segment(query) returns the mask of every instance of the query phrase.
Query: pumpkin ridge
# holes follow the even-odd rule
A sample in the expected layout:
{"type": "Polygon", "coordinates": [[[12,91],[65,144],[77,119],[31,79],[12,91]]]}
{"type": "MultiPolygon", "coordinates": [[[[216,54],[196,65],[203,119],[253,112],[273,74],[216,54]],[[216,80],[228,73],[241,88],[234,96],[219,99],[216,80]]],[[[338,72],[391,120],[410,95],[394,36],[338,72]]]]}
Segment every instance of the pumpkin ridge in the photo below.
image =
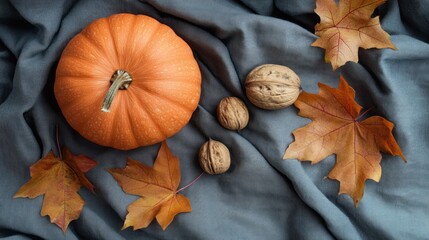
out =
{"type": "MultiPolygon", "coordinates": [[[[160,95],[156,92],[152,90],[146,89],[148,88],[142,89],[144,88],[137,88],[140,90],[144,92],[149,95],[156,97],[156,98],[164,100],[168,100],[169,103],[171,103],[177,107],[183,109],[181,110],[185,110],[187,112],[193,112],[192,107],[191,105],[191,108],[186,108],[188,107],[183,104],[181,104],[169,98],[169,97],[173,95],[162,96],[164,97],[162,98],[157,95],[160,95]]],[[[135,91],[137,89],[136,87],[135,91]]]]}
{"type": "Polygon", "coordinates": [[[63,51],[62,57],[67,58],[71,57],[75,59],[84,60],[90,63],[91,67],[97,64],[105,67],[113,65],[109,58],[105,57],[106,54],[104,49],[94,40],[86,35],[89,33],[85,32],[81,34],[74,37],[70,42],[68,47],[72,48],[77,50],[69,51],[63,51]],[[89,57],[90,54],[93,57],[89,57]]]}
{"type": "MultiPolygon", "coordinates": [[[[79,77],[71,76],[69,75],[71,74],[60,74],[56,76],[59,77],[73,77],[77,79],[82,78],[93,78],[92,82],[96,79],[100,79],[98,81],[107,81],[111,79],[107,78],[105,79],[101,79],[97,76],[96,78],[94,75],[89,75],[93,73],[89,73],[85,71],[80,71],[79,73],[78,71],[79,77]],[[89,74],[85,76],[80,75],[83,74],[89,74]]],[[[93,66],[94,64],[95,63],[87,59],[83,59],[72,55],[66,55],[63,59],[63,61],[67,61],[69,59],[75,59],[88,64],[89,65],[93,66]]],[[[97,70],[97,71],[100,75],[106,73],[110,71],[111,70],[104,66],[97,70]]]]}
{"type": "MultiPolygon", "coordinates": [[[[80,125],[82,121],[84,124],[88,124],[89,122],[94,121],[92,120],[96,117],[93,115],[91,115],[87,118],[82,120],[76,124],[76,122],[74,122],[74,124],[69,123],[71,124],[70,125],[74,128],[75,125],[79,125],[80,125]]],[[[89,134],[88,136],[87,132],[83,131],[84,132],[79,132],[79,134],[85,138],[89,139],[89,134]]],[[[97,141],[94,142],[97,143],[97,141]]]]}
{"type": "MultiPolygon", "coordinates": [[[[100,55],[104,55],[103,51],[104,52],[105,50],[100,47],[98,43],[97,44],[94,40],[93,41],[91,37],[87,36],[87,31],[83,31],[80,36],[81,36],[82,39],[86,39],[84,40],[86,41],[96,49],[98,50],[96,51],[100,53],[100,55]]],[[[67,54],[67,52],[65,52],[64,56],[71,56],[71,54],[67,54]]]]}
{"type": "MultiPolygon", "coordinates": [[[[158,119],[154,119],[153,116],[157,114],[151,111],[147,109],[149,108],[144,108],[146,112],[147,112],[149,117],[159,129],[163,135],[167,138],[176,133],[181,129],[179,128],[180,129],[174,131],[170,131],[166,133],[160,125],[159,125],[157,120],[160,120],[158,119]]],[[[189,112],[189,110],[179,106],[183,106],[175,103],[172,103],[176,106],[180,107],[186,116],[186,119],[185,124],[189,122],[189,121],[192,116],[192,111],[189,112]]],[[[162,98],[152,93],[145,91],[143,92],[149,95],[158,99],[158,101],[165,103],[166,102],[170,102],[166,99],[162,98]]],[[[181,121],[181,119],[178,119],[174,118],[175,121],[181,121]]],[[[143,100],[139,99],[140,103],[142,103],[141,101],[143,100]]],[[[183,120],[183,116],[182,114],[182,118],[183,120]]]]}
{"type": "MultiPolygon", "coordinates": [[[[163,130],[160,125],[158,125],[157,121],[154,120],[151,113],[144,107],[141,107],[141,110],[145,112],[145,113],[153,124],[162,135],[166,138],[168,137],[168,133],[167,135],[163,130]]],[[[140,104],[140,105],[144,106],[143,102],[142,101],[139,97],[136,96],[134,92],[130,92],[129,95],[130,98],[137,100],[140,104]]]]}
{"type": "MultiPolygon", "coordinates": [[[[137,32],[139,28],[137,27],[133,27],[132,30],[135,35],[136,36],[145,35],[144,40],[145,40],[143,44],[138,44],[134,49],[133,53],[138,54],[136,53],[140,53],[137,58],[134,54],[133,57],[133,65],[128,67],[133,68],[133,72],[139,72],[141,67],[147,67],[146,60],[147,56],[145,54],[146,50],[145,50],[156,32],[159,28],[161,24],[156,19],[150,18],[146,16],[136,15],[136,19],[145,24],[143,24],[139,27],[145,29],[143,34],[139,34],[135,33],[137,32]],[[147,26],[145,25],[150,25],[152,23],[157,24],[154,26],[147,26]],[[150,34],[147,33],[149,32],[150,34]]],[[[138,37],[134,37],[134,41],[136,38],[138,37]]]]}
{"type": "MultiPolygon", "coordinates": [[[[108,132],[108,137],[105,139],[110,139],[108,144],[113,147],[113,146],[118,145],[114,142],[118,140],[118,139],[114,134],[116,129],[114,124],[112,124],[111,126],[110,124],[110,129],[106,130],[107,134],[108,132]]],[[[108,113],[103,113],[105,114],[114,115],[110,117],[116,120],[119,111],[115,110],[117,111],[112,111],[108,113]]],[[[121,145],[121,142],[119,142],[119,145],[121,145]]],[[[116,97],[119,98],[119,96],[116,97]]]]}
{"type": "MultiPolygon", "coordinates": [[[[87,35],[88,34],[87,31],[82,31],[81,34],[82,37],[93,46],[94,46],[94,48],[98,50],[95,50],[99,53],[100,57],[103,57],[108,60],[109,64],[110,62],[111,66],[114,66],[118,64],[113,63],[111,58],[107,57],[106,54],[106,50],[101,47],[97,42],[92,39],[93,38],[87,35]]],[[[100,23],[104,23],[107,24],[107,21],[103,18],[104,19],[99,19],[100,23]]],[[[93,48],[92,50],[94,50],[93,48]]]]}
{"type": "MultiPolygon", "coordinates": [[[[133,118],[132,114],[133,115],[130,108],[126,108],[126,110],[125,110],[127,115],[128,121],[127,121],[131,129],[132,129],[133,124],[131,122],[133,118]]],[[[137,147],[140,143],[140,142],[134,131],[131,131],[131,134],[128,136],[133,139],[136,146],[137,144],[137,147]]],[[[126,94],[128,95],[130,94],[126,94]]],[[[126,96],[128,97],[130,96],[126,96]]],[[[133,110],[134,112],[134,109],[133,110]]]]}
{"type": "MultiPolygon", "coordinates": [[[[114,129],[110,131],[110,136],[114,135],[113,136],[111,144],[113,146],[122,146],[120,147],[116,147],[122,149],[124,144],[123,145],[123,141],[117,142],[119,144],[115,144],[114,139],[117,138],[117,134],[115,137],[114,133],[119,132],[119,133],[124,129],[133,129],[128,117],[129,115],[128,108],[122,105],[126,105],[124,99],[120,99],[122,98],[126,98],[128,96],[122,96],[118,95],[117,97],[119,98],[117,102],[116,103],[116,111],[112,111],[114,112],[113,120],[114,118],[116,122],[118,118],[122,120],[119,121],[125,125],[121,125],[121,128],[112,128],[114,129]],[[124,116],[126,115],[127,117],[124,116]]],[[[134,136],[133,131],[128,131],[132,134],[127,133],[129,132],[124,133],[126,134],[126,140],[130,140],[130,135],[132,135],[133,137],[134,142],[128,141],[124,142],[126,146],[139,146],[138,142],[134,136]]],[[[123,140],[123,138],[120,139],[123,140]]],[[[109,114],[111,113],[106,113],[109,114]]]]}
{"type": "MultiPolygon", "coordinates": [[[[168,59],[170,60],[166,61],[162,61],[163,64],[180,65],[178,64],[185,66],[190,65],[185,63],[188,63],[186,62],[193,63],[194,61],[186,59],[181,56],[177,58],[168,59]]],[[[141,69],[143,68],[147,66],[145,66],[143,64],[134,69],[134,71],[142,71],[141,69]]],[[[197,66],[199,65],[195,63],[197,66]]]]}
{"type": "Polygon", "coordinates": [[[106,79],[96,76],[81,76],[77,77],[75,76],[71,76],[67,74],[68,75],[58,75],[57,78],[59,78],[64,79],[61,81],[68,81],[83,82],[87,83],[90,82],[94,82],[94,86],[96,84],[102,84],[102,83],[106,84],[107,81],[108,83],[107,77],[106,79]]]}
{"type": "MultiPolygon", "coordinates": [[[[121,59],[122,59],[118,52],[116,40],[113,34],[112,33],[111,25],[113,25],[109,23],[110,18],[108,19],[104,18],[103,20],[105,20],[102,22],[106,22],[107,27],[105,28],[109,31],[109,35],[112,41],[115,54],[118,61],[118,69],[120,69],[121,63],[121,59]]],[[[125,68],[124,70],[126,70],[125,68]]]]}
{"type": "MultiPolygon", "coordinates": [[[[75,106],[81,105],[83,101],[84,102],[88,102],[88,100],[94,99],[94,100],[90,102],[94,103],[101,99],[101,103],[102,102],[102,98],[105,96],[100,93],[93,93],[95,94],[91,95],[84,96],[77,101],[73,101],[73,99],[69,98],[64,99],[67,101],[61,101],[61,108],[63,109],[67,109],[67,112],[69,112],[71,108],[72,109],[76,108],[75,106]]],[[[77,109],[79,109],[78,107],[77,109]]]]}
{"type": "MultiPolygon", "coordinates": [[[[138,19],[136,16],[132,15],[133,16],[132,19],[133,19],[128,30],[127,39],[135,38],[131,36],[135,36],[136,27],[135,26],[138,19]]],[[[125,52],[135,52],[135,49],[132,49],[133,46],[130,46],[132,41],[127,41],[126,44],[125,48],[125,52]]],[[[125,58],[126,63],[124,63],[125,68],[131,69],[133,69],[133,66],[130,66],[134,59],[128,60],[128,56],[127,58],[125,58]]],[[[124,69],[126,70],[128,69],[124,69]]]]}
{"type": "MultiPolygon", "coordinates": [[[[147,86],[142,86],[143,84],[156,83],[160,82],[165,83],[175,83],[178,81],[174,79],[168,79],[166,78],[162,80],[158,79],[159,80],[143,80],[139,82],[137,82],[133,85],[137,85],[141,88],[143,88],[147,86]]],[[[194,85],[198,86],[201,84],[197,82],[191,82],[187,81],[189,82],[183,82],[180,84],[194,85]]]]}
{"type": "MultiPolygon", "coordinates": [[[[164,28],[164,24],[163,24],[156,20],[157,23],[156,28],[155,28],[150,36],[148,36],[148,39],[146,43],[146,46],[144,46],[145,49],[147,45],[148,46],[155,45],[153,42],[159,42],[159,40],[154,36],[157,36],[161,30],[162,29],[164,28]]],[[[150,58],[154,58],[148,55],[147,57],[150,58]]],[[[165,35],[166,34],[162,34],[161,36],[165,35]]]]}

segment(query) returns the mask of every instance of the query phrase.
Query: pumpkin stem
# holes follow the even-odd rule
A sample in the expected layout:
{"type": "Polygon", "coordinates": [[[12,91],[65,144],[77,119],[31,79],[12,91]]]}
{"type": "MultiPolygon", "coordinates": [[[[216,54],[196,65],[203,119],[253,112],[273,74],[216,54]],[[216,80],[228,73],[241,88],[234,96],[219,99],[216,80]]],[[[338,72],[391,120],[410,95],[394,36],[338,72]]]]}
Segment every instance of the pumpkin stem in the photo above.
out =
{"type": "Polygon", "coordinates": [[[101,110],[103,112],[110,112],[110,107],[114,97],[119,89],[123,90],[127,89],[132,81],[132,77],[131,76],[127,71],[119,69],[114,72],[110,81],[112,84],[109,89],[104,99],[101,110]]]}

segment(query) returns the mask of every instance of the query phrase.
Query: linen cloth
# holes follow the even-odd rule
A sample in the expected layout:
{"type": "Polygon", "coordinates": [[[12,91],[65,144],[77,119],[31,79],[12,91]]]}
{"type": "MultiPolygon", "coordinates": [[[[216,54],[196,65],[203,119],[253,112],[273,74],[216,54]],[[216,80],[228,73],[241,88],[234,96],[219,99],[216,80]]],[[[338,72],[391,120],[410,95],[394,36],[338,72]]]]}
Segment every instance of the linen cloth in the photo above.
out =
{"type": "Polygon", "coordinates": [[[429,235],[429,123],[429,13],[429,0],[390,0],[376,10],[383,27],[390,35],[398,50],[384,49],[359,50],[360,63],[349,63],[334,72],[324,61],[324,50],[309,46],[315,40],[314,25],[320,20],[314,12],[315,0],[280,0],[276,1],[188,0],[184,1],[164,0],[38,0],[1,0],[0,6],[0,237],[7,239],[427,239],[429,235]],[[155,221],[146,229],[134,231],[130,228],[121,231],[127,206],[138,197],[124,193],[105,168],[124,167],[128,156],[152,167],[159,145],[122,151],[95,145],[82,137],[67,124],[56,102],[53,92],[56,66],[62,51],[69,40],[93,20],[123,12],[149,15],[168,25],[192,47],[199,64],[202,75],[202,93],[199,105],[188,125],[167,141],[174,154],[180,158],[181,187],[190,182],[201,172],[197,159],[198,146],[210,138],[222,141],[229,147],[232,159],[231,169],[225,174],[214,176],[205,175],[191,187],[182,192],[191,200],[192,213],[179,214],[164,232],[155,221]],[[380,115],[395,123],[394,134],[408,161],[405,165],[400,158],[383,154],[382,167],[383,174],[380,183],[366,181],[364,196],[357,209],[348,195],[338,195],[338,182],[324,178],[336,162],[334,155],[315,165],[294,160],[282,160],[285,149],[293,140],[292,131],[311,121],[298,116],[295,106],[273,112],[256,108],[247,99],[244,92],[244,83],[247,73],[256,66],[265,63],[283,64],[291,68],[300,76],[304,91],[318,93],[317,81],[337,88],[341,73],[356,91],[357,100],[365,109],[374,108],[369,115],[380,115]],[[43,197],[32,200],[12,197],[29,178],[29,167],[52,150],[57,154],[55,139],[55,127],[58,123],[60,131],[60,142],[74,153],[87,155],[98,162],[98,166],[86,174],[96,188],[96,195],[83,188],[79,192],[86,203],[79,219],[71,223],[65,235],[56,225],[49,223],[49,218],[39,216],[43,197]],[[221,127],[216,120],[216,107],[221,98],[233,95],[244,100],[250,111],[250,124],[240,132],[229,131],[221,127]]]}

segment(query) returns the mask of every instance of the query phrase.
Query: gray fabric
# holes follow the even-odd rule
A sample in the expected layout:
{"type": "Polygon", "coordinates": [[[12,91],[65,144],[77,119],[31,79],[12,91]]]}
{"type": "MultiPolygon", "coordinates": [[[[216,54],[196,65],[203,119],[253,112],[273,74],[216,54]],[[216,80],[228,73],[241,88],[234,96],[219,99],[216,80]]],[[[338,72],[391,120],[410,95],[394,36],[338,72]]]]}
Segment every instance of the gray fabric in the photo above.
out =
{"type": "Polygon", "coordinates": [[[371,50],[359,52],[360,64],[350,63],[334,72],[329,64],[324,64],[323,50],[309,46],[316,39],[313,28],[319,18],[312,12],[316,4],[311,0],[282,1],[170,0],[150,0],[141,2],[133,0],[31,1],[20,0],[4,1],[0,3],[0,235],[6,239],[278,239],[421,239],[429,238],[429,163],[428,159],[429,133],[427,105],[429,101],[429,2],[425,0],[390,0],[376,11],[381,15],[382,27],[392,35],[392,39],[398,50],[371,50]],[[121,229],[127,206],[137,198],[124,193],[105,168],[123,167],[128,156],[152,166],[159,145],[144,147],[129,151],[121,151],[98,146],[84,139],[65,122],[53,96],[54,74],[59,57],[66,43],[92,20],[120,12],[147,14],[169,25],[190,44],[198,59],[203,77],[201,102],[191,121],[182,131],[168,140],[171,150],[181,158],[182,187],[201,172],[197,162],[197,152],[201,144],[210,137],[222,141],[230,148],[233,161],[230,172],[217,176],[204,176],[194,185],[183,192],[191,201],[193,213],[179,214],[165,232],[155,222],[149,228],[137,231],[121,229]],[[395,123],[394,134],[409,162],[405,164],[397,157],[383,155],[383,175],[380,183],[366,182],[365,195],[356,209],[350,197],[338,194],[338,183],[325,178],[336,160],[333,155],[317,165],[290,160],[282,161],[284,150],[294,140],[290,132],[310,121],[298,116],[296,108],[292,107],[277,111],[265,111],[254,107],[245,98],[243,85],[246,74],[254,67],[264,63],[275,63],[289,66],[301,77],[303,90],[317,93],[317,81],[336,87],[341,73],[357,91],[357,100],[365,109],[376,107],[369,113],[384,116],[395,123]],[[60,125],[60,142],[77,154],[84,154],[98,161],[98,166],[87,174],[96,187],[95,195],[83,188],[80,192],[86,203],[79,219],[71,223],[66,235],[46,217],[39,216],[43,197],[33,199],[11,199],[14,194],[29,178],[29,166],[53,149],[57,153],[54,137],[56,123],[60,125]],[[251,120],[247,128],[238,133],[223,129],[216,121],[215,110],[220,98],[233,95],[244,99],[250,111],[251,120]]]}

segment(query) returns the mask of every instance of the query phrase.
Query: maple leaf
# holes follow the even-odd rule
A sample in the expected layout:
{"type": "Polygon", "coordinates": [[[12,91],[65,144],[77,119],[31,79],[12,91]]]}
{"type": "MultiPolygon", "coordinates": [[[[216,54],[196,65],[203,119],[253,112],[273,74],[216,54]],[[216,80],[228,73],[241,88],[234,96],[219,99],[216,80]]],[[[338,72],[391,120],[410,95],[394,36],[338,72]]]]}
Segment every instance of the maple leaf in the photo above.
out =
{"type": "Polygon", "coordinates": [[[180,181],[180,175],[179,160],[171,152],[165,140],[160,147],[153,169],[135,160],[128,158],[126,167],[123,169],[114,168],[108,170],[126,193],[137,195],[142,197],[129,205],[127,209],[128,211],[124,224],[123,229],[132,226],[134,230],[146,228],[155,217],[157,221],[161,226],[164,231],[177,214],[184,212],[191,212],[191,207],[189,199],[182,195],[178,194],[178,188],[180,181]]]}
{"type": "Polygon", "coordinates": [[[62,158],[57,158],[51,151],[43,158],[30,167],[30,171],[31,179],[21,187],[14,196],[14,198],[22,197],[35,198],[44,194],[43,206],[42,204],[41,215],[44,216],[49,215],[51,221],[61,228],[65,233],[70,222],[79,218],[82,209],[84,205],[84,201],[77,192],[82,185],[93,192],[94,188],[90,181],[85,177],[84,173],[95,167],[97,163],[94,161],[82,155],[78,156],[73,155],[67,148],[63,148],[62,154],[62,158]]]}
{"type": "Polygon", "coordinates": [[[295,142],[289,145],[285,152],[284,159],[293,158],[303,161],[309,160],[313,164],[317,163],[328,156],[335,153],[337,157],[335,166],[327,176],[331,179],[337,179],[340,183],[340,189],[339,194],[345,193],[350,195],[354,200],[356,207],[364,192],[364,184],[367,179],[371,179],[377,182],[381,179],[381,169],[380,162],[382,157],[380,151],[393,155],[400,155],[405,162],[406,160],[392,133],[393,123],[379,116],[373,116],[361,121],[363,114],[359,115],[362,107],[354,101],[355,92],[347,83],[342,76],[337,90],[319,82],[320,93],[316,94],[302,92],[294,104],[300,110],[299,115],[314,120],[307,125],[294,131],[295,142]]]}
{"type": "Polygon", "coordinates": [[[320,37],[311,45],[326,49],[325,56],[325,61],[331,63],[334,70],[343,65],[348,61],[358,62],[358,50],[360,46],[365,49],[372,48],[387,48],[396,49],[390,40],[390,36],[382,29],[379,21],[379,17],[371,18],[371,15],[376,8],[385,2],[385,0],[340,0],[338,6],[334,0],[316,0],[316,7],[315,11],[320,17],[321,22],[315,25],[315,34],[320,37]]]}

